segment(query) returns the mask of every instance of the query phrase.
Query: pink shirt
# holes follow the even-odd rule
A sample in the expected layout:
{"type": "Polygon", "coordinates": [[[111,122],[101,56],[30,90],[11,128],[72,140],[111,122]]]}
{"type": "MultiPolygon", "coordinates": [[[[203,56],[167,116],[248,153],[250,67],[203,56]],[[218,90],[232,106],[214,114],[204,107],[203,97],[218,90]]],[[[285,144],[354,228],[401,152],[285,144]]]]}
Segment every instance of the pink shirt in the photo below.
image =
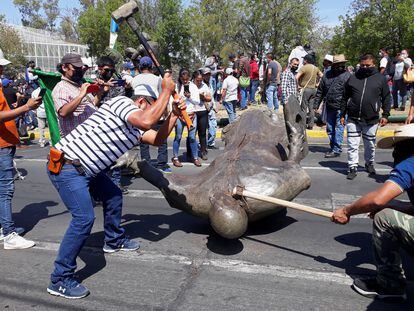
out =
{"type": "MultiPolygon", "coordinates": [[[[82,100],[75,110],[75,111],[66,117],[62,117],[57,113],[58,120],[61,139],[68,134],[78,125],[82,123],[91,115],[95,112],[97,108],[93,102],[93,97],[91,94],[87,94],[82,100]]],[[[56,112],[65,105],[69,103],[80,94],[80,86],[76,83],[62,76],[62,80],[58,83],[56,85],[52,92],[52,95],[56,112]]]]}

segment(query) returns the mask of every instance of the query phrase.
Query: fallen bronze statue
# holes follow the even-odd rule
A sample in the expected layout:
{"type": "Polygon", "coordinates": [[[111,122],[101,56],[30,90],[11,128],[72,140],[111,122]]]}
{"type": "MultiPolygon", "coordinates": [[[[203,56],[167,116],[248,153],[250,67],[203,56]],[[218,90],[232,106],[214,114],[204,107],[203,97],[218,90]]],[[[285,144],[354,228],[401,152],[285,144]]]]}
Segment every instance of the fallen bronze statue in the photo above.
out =
{"type": "Polygon", "coordinates": [[[189,176],[177,174],[165,175],[144,161],[138,163],[141,177],[160,189],[171,207],[184,211],[193,215],[209,219],[214,230],[223,237],[230,239],[238,238],[246,232],[249,221],[255,221],[280,211],[285,208],[274,204],[243,197],[233,197],[232,192],[235,185],[244,185],[246,190],[268,196],[290,201],[310,186],[310,177],[299,164],[308,152],[305,129],[305,114],[301,111],[297,98],[291,97],[284,110],[284,121],[278,119],[277,115],[269,111],[251,110],[246,112],[233,123],[223,129],[223,139],[225,143],[225,149],[210,165],[199,173],[189,176]]]}

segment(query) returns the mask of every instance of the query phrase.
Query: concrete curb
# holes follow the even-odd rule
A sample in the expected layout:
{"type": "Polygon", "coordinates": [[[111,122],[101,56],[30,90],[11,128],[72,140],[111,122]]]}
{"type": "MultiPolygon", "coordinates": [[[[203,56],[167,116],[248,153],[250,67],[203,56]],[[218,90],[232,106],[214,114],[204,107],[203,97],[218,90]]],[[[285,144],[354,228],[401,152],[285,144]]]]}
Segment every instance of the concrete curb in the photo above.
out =
{"type": "MultiPolygon", "coordinates": [[[[328,139],[327,132],[321,129],[322,130],[307,130],[307,137],[310,138],[324,138],[328,139]]],[[[377,134],[377,138],[392,137],[394,134],[394,130],[389,130],[383,129],[385,130],[378,130],[377,134]]],[[[39,139],[40,137],[39,133],[36,129],[35,131],[29,131],[30,138],[33,139],[39,139]]],[[[222,130],[218,128],[216,138],[220,139],[222,136],[222,130]]],[[[48,130],[45,134],[46,139],[50,140],[50,135],[48,130]]],[[[183,134],[184,139],[188,136],[188,132],[185,130],[183,134]]],[[[175,134],[172,132],[169,137],[170,138],[174,138],[175,134]]],[[[346,130],[344,134],[346,137],[346,130]]]]}

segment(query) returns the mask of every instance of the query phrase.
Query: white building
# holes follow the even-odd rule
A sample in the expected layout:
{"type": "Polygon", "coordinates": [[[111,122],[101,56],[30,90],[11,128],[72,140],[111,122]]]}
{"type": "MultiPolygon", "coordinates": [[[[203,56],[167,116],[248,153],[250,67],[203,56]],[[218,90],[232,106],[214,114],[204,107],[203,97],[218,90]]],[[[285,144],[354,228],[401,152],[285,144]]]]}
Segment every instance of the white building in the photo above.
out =
{"type": "Polygon", "coordinates": [[[88,47],[84,45],[77,44],[64,41],[64,38],[58,34],[43,30],[17,25],[9,25],[18,32],[24,46],[24,55],[26,59],[35,61],[36,67],[40,67],[44,71],[56,71],[56,66],[64,55],[70,52],[80,54],[86,63],[91,63],[91,59],[86,59],[88,47]]]}

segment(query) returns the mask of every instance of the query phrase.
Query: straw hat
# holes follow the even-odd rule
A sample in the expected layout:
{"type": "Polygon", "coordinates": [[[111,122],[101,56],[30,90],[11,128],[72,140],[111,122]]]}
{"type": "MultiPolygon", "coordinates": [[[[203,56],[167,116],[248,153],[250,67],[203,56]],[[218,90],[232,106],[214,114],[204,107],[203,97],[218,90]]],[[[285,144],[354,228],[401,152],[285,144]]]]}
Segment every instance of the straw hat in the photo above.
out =
{"type": "Polygon", "coordinates": [[[407,124],[409,125],[405,125],[397,127],[394,132],[394,136],[390,137],[387,137],[382,139],[378,142],[377,147],[383,149],[389,149],[394,147],[395,143],[410,139],[414,139],[414,124],[407,124]]]}
{"type": "Polygon", "coordinates": [[[333,62],[331,63],[335,64],[339,63],[343,63],[347,62],[347,61],[344,54],[340,54],[338,55],[334,55],[333,58],[333,62]]]}

